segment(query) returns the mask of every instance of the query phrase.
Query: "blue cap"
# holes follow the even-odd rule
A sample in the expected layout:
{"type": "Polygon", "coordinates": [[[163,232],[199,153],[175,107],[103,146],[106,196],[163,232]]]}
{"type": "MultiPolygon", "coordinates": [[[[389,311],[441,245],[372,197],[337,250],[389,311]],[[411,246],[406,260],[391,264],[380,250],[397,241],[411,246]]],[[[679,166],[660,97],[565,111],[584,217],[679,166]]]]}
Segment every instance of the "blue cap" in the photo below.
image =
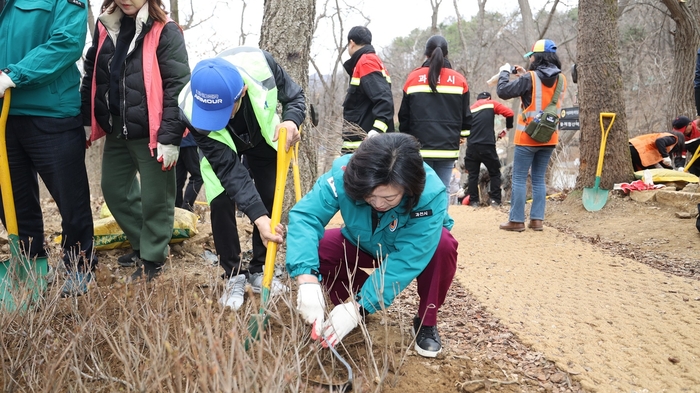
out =
{"type": "Polygon", "coordinates": [[[532,50],[523,56],[527,59],[535,53],[556,53],[557,48],[556,44],[552,41],[548,39],[542,39],[544,40],[539,40],[533,45],[532,50]]]}
{"type": "Polygon", "coordinates": [[[191,89],[194,100],[192,111],[191,124],[196,128],[207,131],[215,131],[223,129],[231,118],[234,105],[241,98],[245,85],[240,73],[234,65],[222,58],[213,58],[200,61],[195,67],[191,75],[191,89]]]}

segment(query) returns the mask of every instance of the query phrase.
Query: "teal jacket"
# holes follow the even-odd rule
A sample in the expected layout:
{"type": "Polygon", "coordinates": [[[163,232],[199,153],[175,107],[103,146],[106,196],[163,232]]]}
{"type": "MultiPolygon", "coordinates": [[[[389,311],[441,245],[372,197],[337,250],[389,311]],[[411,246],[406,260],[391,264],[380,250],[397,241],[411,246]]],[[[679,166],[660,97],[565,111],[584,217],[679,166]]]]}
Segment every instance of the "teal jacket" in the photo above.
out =
{"type": "Polygon", "coordinates": [[[391,305],[396,296],[404,289],[423,271],[430,261],[440,241],[443,227],[451,229],[454,222],[447,212],[448,202],[444,185],[432,169],[424,164],[426,175],[426,185],[417,205],[411,212],[405,212],[405,199],[396,207],[383,214],[375,231],[372,231],[371,206],[364,201],[354,201],[345,194],[343,183],[344,169],[352,155],[345,155],[335,160],[331,170],[320,177],[310,192],[290,210],[287,241],[286,266],[291,277],[319,271],[318,244],[324,235],[325,227],[339,210],[345,225],[341,231],[346,239],[370,255],[381,256],[383,265],[372,273],[359,292],[357,298],[358,303],[367,311],[371,313],[391,305]]]}
{"type": "Polygon", "coordinates": [[[16,85],[12,92],[10,115],[20,115],[65,118],[79,115],[81,102],[79,89],[81,77],[76,63],[81,56],[86,41],[87,23],[87,9],[86,0],[7,0],[0,17],[0,69],[8,75],[16,85]]]}

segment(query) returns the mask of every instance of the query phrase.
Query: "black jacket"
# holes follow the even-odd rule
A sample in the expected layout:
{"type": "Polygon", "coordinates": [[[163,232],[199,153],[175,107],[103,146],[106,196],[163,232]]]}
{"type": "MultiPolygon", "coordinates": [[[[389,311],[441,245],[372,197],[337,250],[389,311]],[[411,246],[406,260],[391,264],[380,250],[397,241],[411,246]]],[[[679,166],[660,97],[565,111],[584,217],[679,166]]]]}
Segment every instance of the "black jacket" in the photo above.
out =
{"type": "MultiPolygon", "coordinates": [[[[266,142],[263,136],[248,94],[242,98],[241,107],[234,117],[226,126],[236,146],[237,152],[232,150],[226,145],[209,137],[207,132],[201,132],[192,127],[183,114],[183,119],[192,133],[202,153],[210,163],[219,180],[230,198],[236,202],[238,208],[253,221],[268,213],[259,195],[246,167],[241,162],[239,154],[252,147],[266,142]]],[[[302,88],[295,82],[291,78],[274,59],[270,53],[263,51],[268,64],[273,72],[278,94],[278,100],[283,106],[282,121],[292,120],[297,126],[302,124],[306,114],[305,97],[302,88]]],[[[273,184],[275,179],[269,179],[273,184]]]]}
{"type": "MultiPolygon", "coordinates": [[[[157,52],[157,56],[163,84],[163,113],[162,120],[158,133],[158,142],[165,144],[179,145],[184,131],[184,126],[180,119],[178,103],[178,95],[190,78],[188,59],[184,38],[181,29],[174,23],[167,23],[162,30],[157,52]]],[[[132,51],[128,53],[122,71],[122,84],[119,92],[120,112],[125,125],[122,136],[127,139],[136,139],[149,138],[149,129],[148,112],[142,67],[143,39],[153,26],[153,20],[150,16],[136,39],[136,45],[132,51]]],[[[96,27],[93,42],[85,57],[84,66],[85,73],[81,88],[83,125],[91,125],[91,110],[94,109],[96,121],[105,132],[111,133],[111,117],[107,99],[109,91],[109,65],[115,50],[115,45],[109,33],[102,46],[100,52],[96,54],[99,37],[98,29],[96,27]],[[91,107],[91,94],[93,71],[96,63],[97,67],[95,76],[96,82],[95,109],[91,107]]],[[[114,12],[115,18],[120,14],[114,12]]],[[[104,23],[100,20],[96,23],[104,23]]]]}
{"type": "Polygon", "coordinates": [[[421,152],[424,158],[429,159],[449,158],[453,160],[457,159],[462,131],[470,130],[472,123],[472,116],[470,108],[470,95],[468,85],[465,77],[451,68],[450,62],[445,59],[445,64],[441,72],[436,93],[429,91],[428,77],[429,71],[429,62],[425,63],[420,67],[412,71],[408,76],[403,89],[403,97],[398,115],[400,132],[412,135],[418,139],[421,144],[421,152]],[[448,152],[452,152],[455,157],[445,157],[448,152]],[[447,88],[449,92],[443,92],[441,88],[447,88]],[[457,89],[458,94],[451,89],[457,89]]]}
{"type": "MultiPolygon", "coordinates": [[[[344,68],[350,76],[350,81],[343,107],[343,115],[345,120],[358,125],[365,131],[394,132],[394,106],[390,78],[382,62],[376,54],[372,45],[365,45],[354,53],[349,60],[344,63],[344,68]],[[386,125],[386,129],[381,129],[374,126],[377,121],[386,125]]],[[[361,135],[350,133],[344,133],[343,140],[358,141],[362,139],[361,135]]]]}

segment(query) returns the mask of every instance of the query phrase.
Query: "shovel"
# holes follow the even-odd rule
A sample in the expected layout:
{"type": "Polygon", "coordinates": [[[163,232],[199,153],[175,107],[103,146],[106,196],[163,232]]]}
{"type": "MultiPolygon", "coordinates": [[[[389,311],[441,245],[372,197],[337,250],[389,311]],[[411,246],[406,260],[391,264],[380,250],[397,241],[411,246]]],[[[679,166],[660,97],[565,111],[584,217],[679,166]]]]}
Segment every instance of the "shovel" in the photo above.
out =
{"type": "Polygon", "coordinates": [[[608,190],[603,189],[599,189],[607,137],[616,117],[616,113],[610,113],[602,112],[599,117],[602,136],[596,173],[595,183],[593,188],[584,188],[582,197],[582,201],[585,209],[589,211],[598,211],[606,204],[608,195],[608,190]],[[610,118],[610,122],[607,128],[604,127],[604,118],[610,118]]]}
{"type": "MultiPolygon", "coordinates": [[[[287,138],[287,132],[286,128],[280,128],[278,136],[277,163],[275,187],[270,226],[273,234],[275,234],[275,228],[280,223],[281,219],[285,188],[290,162],[294,162],[294,184],[296,191],[295,195],[297,201],[300,199],[301,195],[296,154],[298,150],[298,143],[293,147],[286,151],[284,144],[287,138]]],[[[248,324],[248,328],[250,336],[245,343],[245,349],[249,348],[252,340],[258,340],[260,336],[260,331],[264,330],[268,321],[268,317],[266,313],[266,308],[270,295],[270,289],[274,274],[274,267],[278,246],[276,242],[269,242],[267,246],[266,256],[263,273],[263,278],[261,292],[261,301],[259,314],[253,316],[248,324]]]]}
{"type": "Polygon", "coordinates": [[[11,258],[0,262],[0,311],[12,312],[18,308],[26,309],[28,305],[27,300],[36,301],[44,291],[47,285],[45,278],[48,271],[48,261],[46,257],[38,258],[33,261],[28,261],[21,251],[19,244],[18,228],[6,145],[6,124],[8,119],[11,99],[11,89],[6,89],[4,96],[2,110],[0,114],[0,186],[5,216],[5,222],[8,235],[8,240],[11,258]],[[29,290],[29,298],[21,293],[25,290],[29,290]]]}

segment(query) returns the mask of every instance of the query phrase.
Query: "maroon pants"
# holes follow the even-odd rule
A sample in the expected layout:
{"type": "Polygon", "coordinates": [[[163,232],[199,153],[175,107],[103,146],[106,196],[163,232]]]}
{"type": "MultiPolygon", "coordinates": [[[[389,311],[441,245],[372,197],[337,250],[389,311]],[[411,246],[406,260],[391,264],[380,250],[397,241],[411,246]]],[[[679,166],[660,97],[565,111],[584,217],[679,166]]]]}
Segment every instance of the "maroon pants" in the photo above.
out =
{"type": "MultiPolygon", "coordinates": [[[[331,300],[336,305],[347,301],[350,297],[350,293],[357,293],[369,276],[365,269],[379,268],[380,263],[373,256],[364,252],[356,247],[342,235],[340,229],[328,229],[325,233],[319,244],[320,273],[323,279],[324,286],[328,292],[331,300]]],[[[435,326],[437,321],[437,313],[444,301],[455,274],[457,262],[457,249],[458,243],[447,229],[443,228],[440,241],[435,253],[427,266],[417,278],[417,289],[420,300],[418,315],[426,326],[435,326]]]]}

